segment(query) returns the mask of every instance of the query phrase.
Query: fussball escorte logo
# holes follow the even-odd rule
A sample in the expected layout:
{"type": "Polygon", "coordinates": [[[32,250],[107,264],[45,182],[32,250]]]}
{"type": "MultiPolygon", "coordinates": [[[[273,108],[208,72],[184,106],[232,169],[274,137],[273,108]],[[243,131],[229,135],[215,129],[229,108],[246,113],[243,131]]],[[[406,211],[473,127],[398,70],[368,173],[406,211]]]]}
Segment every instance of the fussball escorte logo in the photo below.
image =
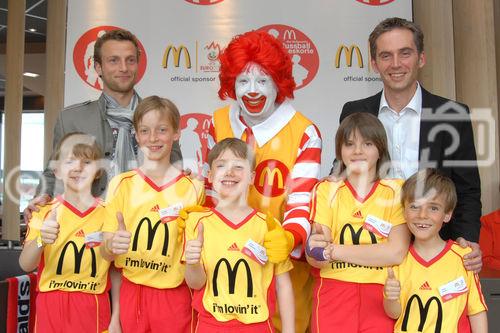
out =
{"type": "MultiPolygon", "coordinates": [[[[94,67],[94,61],[93,57],[94,53],[94,47],[96,39],[101,36],[107,31],[121,29],[121,28],[114,26],[99,26],[91,29],[82,34],[75,44],[73,51],[73,62],[76,71],[83,81],[92,87],[98,90],[102,90],[103,86],[102,80],[98,75],[94,67]]],[[[140,81],[145,72],[147,64],[147,56],[144,48],[141,42],[138,41],[140,52],[139,64],[136,83],[140,81]]]]}
{"type": "Polygon", "coordinates": [[[293,75],[296,85],[296,89],[300,89],[310,83],[316,75],[319,67],[319,55],[316,47],[310,38],[298,29],[290,26],[278,24],[273,24],[259,28],[258,30],[267,32],[275,37],[282,42],[284,47],[288,50],[293,63],[293,75]]]}
{"type": "Polygon", "coordinates": [[[379,6],[388,4],[394,1],[395,0],[355,0],[357,1],[364,4],[374,6],[379,6]]]}
{"type": "Polygon", "coordinates": [[[225,0],[185,0],[186,2],[197,5],[211,5],[219,3],[225,0]]]}

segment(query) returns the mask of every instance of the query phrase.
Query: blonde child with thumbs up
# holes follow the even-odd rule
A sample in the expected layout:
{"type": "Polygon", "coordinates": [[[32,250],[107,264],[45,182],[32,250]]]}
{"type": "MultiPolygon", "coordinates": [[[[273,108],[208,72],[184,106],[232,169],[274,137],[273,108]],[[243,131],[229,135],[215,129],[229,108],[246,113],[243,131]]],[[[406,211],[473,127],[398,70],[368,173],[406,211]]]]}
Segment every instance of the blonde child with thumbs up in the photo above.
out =
{"type": "Polygon", "coordinates": [[[449,223],[457,200],[454,182],[434,169],[423,169],[412,176],[404,183],[402,191],[402,200],[404,207],[404,214],[408,227],[414,238],[407,255],[403,262],[393,269],[389,268],[384,288],[384,308],[388,316],[397,320],[394,328],[394,332],[487,332],[487,309],[478,276],[464,267],[464,255],[470,252],[471,248],[465,249],[451,240],[445,241],[440,237],[439,232],[444,223],[449,223]]]}
{"type": "Polygon", "coordinates": [[[386,316],[382,304],[382,296],[386,266],[398,265],[407,253],[410,238],[403,216],[400,194],[402,180],[385,178],[390,161],[385,130],[381,122],[371,114],[359,112],[346,117],[340,125],[335,138],[336,157],[339,162],[336,172],[337,181],[324,181],[317,184],[313,192],[311,204],[311,219],[314,223],[313,232],[308,241],[306,252],[309,263],[314,267],[313,316],[311,322],[312,332],[392,332],[394,321],[386,316]]]}
{"type": "Polygon", "coordinates": [[[28,230],[19,262],[22,269],[29,273],[38,267],[35,332],[102,332],[107,330],[110,320],[110,314],[108,274],[109,263],[103,259],[97,247],[102,243],[101,230],[104,222],[108,217],[107,212],[102,203],[91,195],[92,182],[101,175],[100,164],[102,154],[93,137],[80,133],[71,133],[63,137],[55,153],[54,171],[56,176],[64,185],[64,192],[34,214],[29,221],[28,230]]]}
{"type": "Polygon", "coordinates": [[[187,177],[169,161],[173,142],[180,138],[180,114],[174,103],[167,99],[156,96],[150,96],[141,101],[136,108],[133,121],[136,139],[143,156],[143,162],[137,169],[118,175],[111,180],[107,194],[107,204],[114,218],[105,222],[105,239],[104,256],[110,260],[114,260],[114,266],[121,270],[122,275],[119,300],[119,317],[122,331],[135,333],[146,332],[167,332],[179,333],[190,332],[193,314],[191,306],[191,293],[184,280],[184,266],[180,260],[183,247],[183,231],[179,234],[178,216],[181,209],[204,203],[204,192],[202,182],[187,177]]]}
{"type": "Polygon", "coordinates": [[[271,319],[277,302],[282,320],[282,332],[287,333],[294,332],[294,305],[292,288],[288,272],[292,267],[291,261],[287,260],[279,264],[269,263],[263,243],[266,232],[282,227],[272,216],[260,213],[248,206],[247,199],[249,187],[253,182],[255,162],[253,153],[246,143],[237,138],[227,138],[216,144],[208,155],[209,172],[208,177],[219,197],[216,207],[204,212],[191,213],[186,222],[185,236],[187,240],[183,257],[186,263],[186,281],[190,287],[194,289],[193,306],[198,313],[196,321],[196,333],[213,332],[233,332],[250,333],[275,332],[271,319]]]}

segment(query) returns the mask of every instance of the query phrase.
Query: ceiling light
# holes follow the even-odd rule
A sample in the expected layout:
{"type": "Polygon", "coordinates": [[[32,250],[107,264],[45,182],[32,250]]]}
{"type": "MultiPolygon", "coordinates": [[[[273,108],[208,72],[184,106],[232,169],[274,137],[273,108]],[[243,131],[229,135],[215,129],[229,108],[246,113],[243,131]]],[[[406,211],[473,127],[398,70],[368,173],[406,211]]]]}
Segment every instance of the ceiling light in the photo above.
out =
{"type": "Polygon", "coordinates": [[[33,28],[27,29],[31,32],[37,32],[37,29],[33,28]]]}
{"type": "Polygon", "coordinates": [[[40,76],[39,74],[30,72],[24,72],[23,75],[28,77],[35,78],[40,76]]]}

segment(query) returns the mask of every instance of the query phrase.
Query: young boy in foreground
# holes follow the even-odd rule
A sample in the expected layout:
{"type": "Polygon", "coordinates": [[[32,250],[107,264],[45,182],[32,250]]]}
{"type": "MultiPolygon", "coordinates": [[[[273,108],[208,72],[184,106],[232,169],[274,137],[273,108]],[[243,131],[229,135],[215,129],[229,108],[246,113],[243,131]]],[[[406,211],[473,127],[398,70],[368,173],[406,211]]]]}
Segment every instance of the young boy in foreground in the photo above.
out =
{"type": "Polygon", "coordinates": [[[106,331],[110,322],[110,314],[108,273],[109,263],[102,258],[97,248],[101,243],[103,222],[108,219],[108,213],[101,202],[91,194],[92,183],[101,176],[100,166],[102,154],[93,137],[82,133],[70,133],[63,137],[56,150],[54,174],[64,184],[64,192],[32,215],[23,249],[19,259],[20,267],[29,273],[38,267],[38,273],[35,332],[43,333],[76,332],[81,333],[106,331]]]}
{"type": "Polygon", "coordinates": [[[440,238],[439,232],[443,224],[450,221],[457,199],[453,181],[432,169],[424,169],[410,177],[403,186],[402,197],[405,218],[409,229],[414,237],[407,256],[400,266],[388,270],[388,276],[384,288],[384,308],[388,316],[397,320],[394,332],[487,332],[486,306],[477,274],[466,270],[463,263],[463,256],[471,250],[464,249],[452,241],[445,241],[440,238]]]}
{"type": "MultiPolygon", "coordinates": [[[[169,161],[173,143],[180,137],[180,114],[174,103],[167,99],[156,96],[149,96],[141,101],[135,111],[133,121],[136,133],[136,140],[144,156],[143,161],[137,169],[117,175],[111,180],[107,195],[108,209],[115,219],[107,221],[103,226],[105,245],[102,252],[105,259],[114,260],[114,265],[121,270],[122,277],[119,292],[119,319],[122,332],[145,333],[169,332],[174,333],[191,333],[192,316],[191,292],[184,282],[184,266],[180,261],[184,246],[178,240],[184,237],[178,237],[177,215],[180,209],[202,203],[204,199],[203,184],[184,175],[169,161]]],[[[120,279],[113,279],[115,289],[120,279]]],[[[116,305],[113,311],[116,319],[116,305]]]]}
{"type": "Polygon", "coordinates": [[[184,257],[186,264],[185,278],[188,285],[195,290],[193,304],[198,313],[196,332],[246,332],[275,332],[271,320],[275,307],[276,300],[275,289],[282,319],[282,333],[294,332],[294,312],[293,293],[288,272],[292,267],[290,260],[277,265],[267,262],[267,256],[262,245],[267,231],[279,227],[279,222],[249,207],[247,203],[248,188],[253,183],[255,162],[252,151],[243,141],[233,138],[227,138],[215,145],[208,155],[208,162],[210,169],[208,177],[219,197],[216,207],[205,212],[191,213],[186,222],[185,236],[187,240],[184,257]]]}

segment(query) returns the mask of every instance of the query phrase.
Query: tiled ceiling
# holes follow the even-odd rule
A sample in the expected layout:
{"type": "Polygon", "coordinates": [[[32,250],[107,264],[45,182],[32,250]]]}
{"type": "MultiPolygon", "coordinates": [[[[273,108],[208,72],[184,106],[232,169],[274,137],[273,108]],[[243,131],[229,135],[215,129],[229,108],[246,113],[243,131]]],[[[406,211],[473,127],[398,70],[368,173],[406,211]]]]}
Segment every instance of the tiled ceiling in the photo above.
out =
{"type": "MultiPolygon", "coordinates": [[[[47,11],[47,0],[26,0],[25,21],[25,36],[26,50],[33,49],[30,45],[34,46],[46,43],[47,11]]],[[[0,45],[3,51],[0,55],[0,110],[3,109],[3,97],[5,93],[5,53],[5,45],[7,41],[7,28],[8,6],[8,0],[0,0],[0,45]]],[[[42,76],[36,79],[26,78],[25,76],[24,81],[25,86],[22,92],[25,97],[39,96],[41,94],[29,89],[26,85],[30,86],[30,82],[40,82],[45,79],[42,76]]],[[[33,62],[29,58],[25,58],[25,70],[30,71],[30,61],[33,62]]],[[[44,47],[37,47],[37,49],[44,49],[44,47]]],[[[26,99],[24,103],[26,104],[26,99]]]]}
{"type": "MultiPolygon", "coordinates": [[[[25,32],[25,39],[27,43],[40,42],[46,42],[46,30],[47,4],[46,0],[26,0],[25,32]],[[29,29],[35,29],[33,31],[29,29]]],[[[7,36],[7,26],[8,4],[8,0],[0,0],[0,43],[5,43],[7,36]]]]}

